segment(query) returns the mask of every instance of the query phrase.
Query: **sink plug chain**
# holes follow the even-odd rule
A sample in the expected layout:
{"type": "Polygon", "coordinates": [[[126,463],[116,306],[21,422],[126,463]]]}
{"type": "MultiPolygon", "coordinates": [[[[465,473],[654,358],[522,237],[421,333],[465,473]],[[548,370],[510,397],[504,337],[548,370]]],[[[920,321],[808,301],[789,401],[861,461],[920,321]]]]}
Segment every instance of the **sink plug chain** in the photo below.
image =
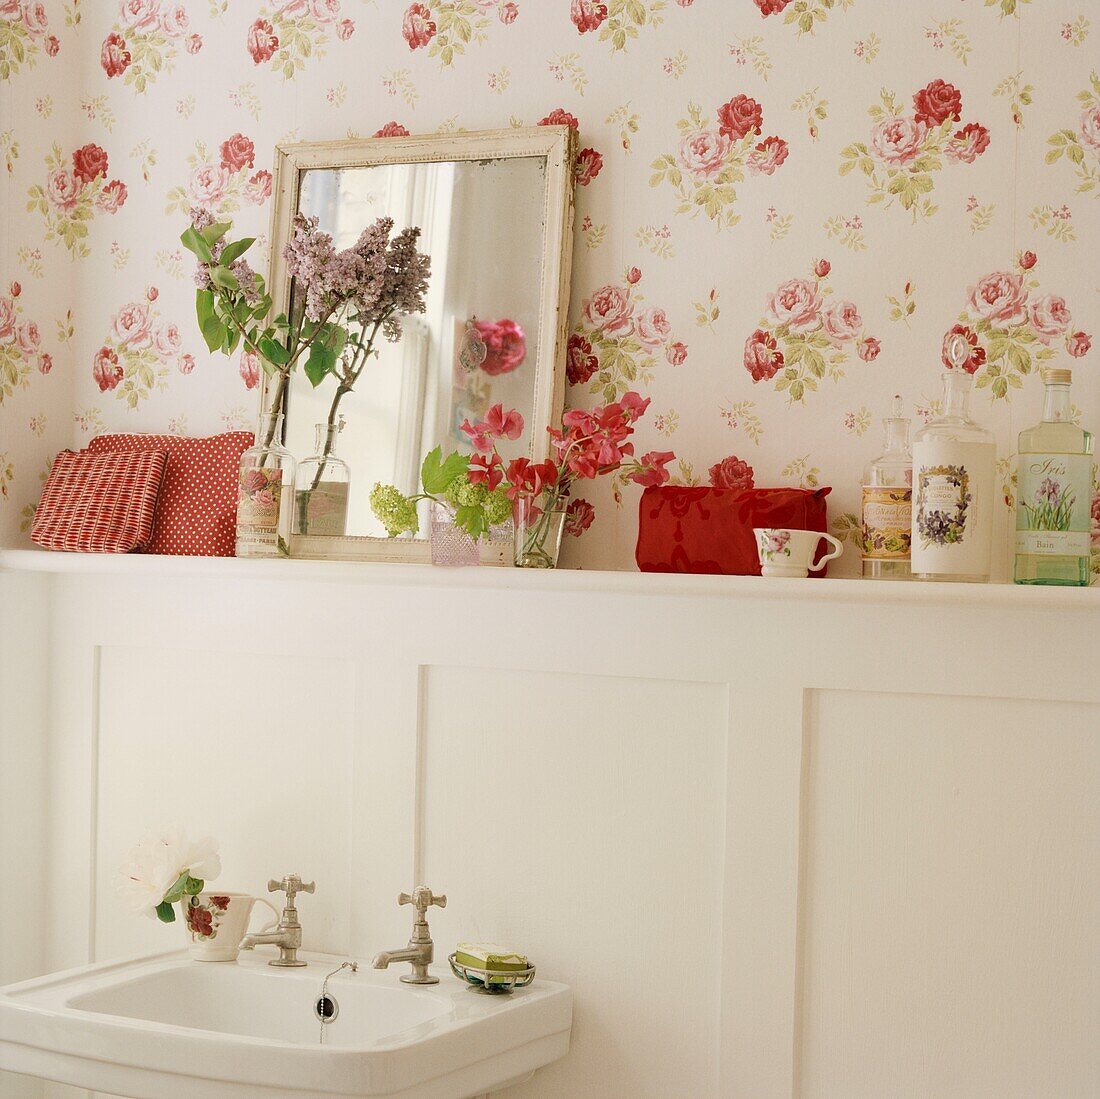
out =
{"type": "Polygon", "coordinates": [[[325,977],[322,986],[321,994],[315,1005],[315,1013],[320,1021],[320,1030],[319,1041],[322,1046],[325,1040],[325,1026],[336,1018],[338,1011],[338,1006],[335,1000],[328,998],[327,989],[329,979],[345,969],[350,969],[354,974],[358,969],[358,962],[344,962],[325,977]]]}

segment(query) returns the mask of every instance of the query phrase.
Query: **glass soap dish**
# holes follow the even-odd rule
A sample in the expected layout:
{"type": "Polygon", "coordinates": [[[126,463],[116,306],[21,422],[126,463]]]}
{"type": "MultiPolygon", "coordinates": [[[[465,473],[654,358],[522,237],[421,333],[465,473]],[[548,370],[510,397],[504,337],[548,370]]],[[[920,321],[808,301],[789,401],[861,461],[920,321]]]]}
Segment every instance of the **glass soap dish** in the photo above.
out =
{"type": "Polygon", "coordinates": [[[469,985],[474,991],[491,994],[507,994],[518,988],[527,986],[533,981],[536,971],[534,966],[530,966],[526,969],[508,972],[496,970],[487,970],[461,964],[456,961],[456,952],[448,955],[448,961],[455,976],[469,985]]]}

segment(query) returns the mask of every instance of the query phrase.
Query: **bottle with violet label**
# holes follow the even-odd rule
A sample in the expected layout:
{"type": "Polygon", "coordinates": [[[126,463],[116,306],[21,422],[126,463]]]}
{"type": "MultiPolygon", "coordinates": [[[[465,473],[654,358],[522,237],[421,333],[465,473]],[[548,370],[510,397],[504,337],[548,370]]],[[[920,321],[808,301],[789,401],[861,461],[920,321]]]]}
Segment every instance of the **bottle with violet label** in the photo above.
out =
{"type": "Polygon", "coordinates": [[[916,432],[913,448],[912,527],[911,570],[916,580],[988,582],[990,576],[995,499],[996,446],[993,435],[970,417],[969,403],[973,382],[969,344],[962,334],[950,335],[944,349],[943,412],[916,432]]]}

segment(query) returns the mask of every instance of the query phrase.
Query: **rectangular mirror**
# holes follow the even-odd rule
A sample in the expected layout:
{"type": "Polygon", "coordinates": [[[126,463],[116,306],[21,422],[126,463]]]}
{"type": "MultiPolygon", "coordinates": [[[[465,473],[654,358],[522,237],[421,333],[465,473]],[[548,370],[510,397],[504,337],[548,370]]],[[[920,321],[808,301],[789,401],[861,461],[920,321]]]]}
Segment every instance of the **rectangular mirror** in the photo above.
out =
{"type": "MultiPolygon", "coordinates": [[[[407,226],[420,227],[419,249],[432,257],[426,313],[402,318],[399,342],[381,341],[353,390],[341,395],[337,409],[344,422],[335,442],[335,453],[349,468],[347,488],[334,481],[312,496],[309,513],[302,506],[291,545],[292,556],[429,561],[428,514],[423,501],[419,537],[389,538],[370,510],[369,495],[375,482],[392,484],[405,494],[418,493],[421,461],[432,448],[472,452],[460,424],[479,421],[493,403],[521,411],[526,428],[505,456],[543,460],[550,450],[546,428],[560,419],[564,393],[564,363],[571,255],[575,134],[567,127],[533,127],[501,131],[297,144],[277,147],[270,282],[275,314],[300,306],[282,254],[297,213],[316,218],[338,250],[354,245],[362,231],[382,216],[392,218],[395,233],[407,226]]],[[[299,463],[321,452],[337,388],[331,376],[315,388],[303,370],[292,375],[285,402],[284,443],[299,463]]],[[[482,541],[483,563],[510,561],[510,543],[482,541]]]]}

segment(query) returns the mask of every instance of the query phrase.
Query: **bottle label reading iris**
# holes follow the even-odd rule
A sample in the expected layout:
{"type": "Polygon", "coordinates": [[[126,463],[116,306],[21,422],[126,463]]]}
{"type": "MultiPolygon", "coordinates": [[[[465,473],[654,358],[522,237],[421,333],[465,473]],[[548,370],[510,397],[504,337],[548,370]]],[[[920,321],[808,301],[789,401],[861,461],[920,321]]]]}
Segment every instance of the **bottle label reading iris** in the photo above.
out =
{"type": "Polygon", "coordinates": [[[1056,454],[1020,454],[1018,468],[1018,484],[1016,553],[1058,556],[1088,556],[1090,551],[1091,459],[1090,455],[1056,454]]]}
{"type": "Polygon", "coordinates": [[[889,560],[909,559],[911,546],[912,494],[909,488],[892,487],[864,486],[862,496],[862,555],[864,559],[889,560]]]}
{"type": "Polygon", "coordinates": [[[277,547],[282,481],[282,470],[276,469],[253,468],[243,470],[240,475],[237,517],[237,535],[238,545],[253,549],[268,549],[277,547]]]}

